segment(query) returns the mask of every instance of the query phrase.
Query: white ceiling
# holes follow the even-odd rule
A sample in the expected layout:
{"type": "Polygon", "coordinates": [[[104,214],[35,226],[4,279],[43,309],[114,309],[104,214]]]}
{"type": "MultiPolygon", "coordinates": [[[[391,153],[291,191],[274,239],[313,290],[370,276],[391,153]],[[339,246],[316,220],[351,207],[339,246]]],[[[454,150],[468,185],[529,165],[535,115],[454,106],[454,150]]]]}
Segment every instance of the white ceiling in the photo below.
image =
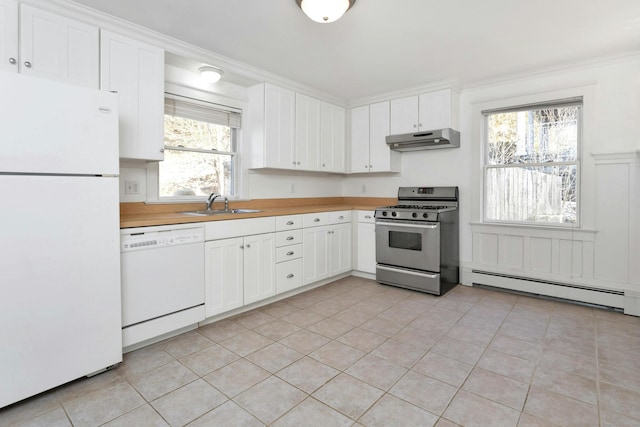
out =
{"type": "Polygon", "coordinates": [[[464,86],[492,78],[551,67],[568,63],[640,50],[640,0],[358,0],[342,19],[330,24],[318,24],[308,19],[292,0],[74,0],[80,3],[236,60],[301,83],[345,101],[450,80],[464,86]]]}

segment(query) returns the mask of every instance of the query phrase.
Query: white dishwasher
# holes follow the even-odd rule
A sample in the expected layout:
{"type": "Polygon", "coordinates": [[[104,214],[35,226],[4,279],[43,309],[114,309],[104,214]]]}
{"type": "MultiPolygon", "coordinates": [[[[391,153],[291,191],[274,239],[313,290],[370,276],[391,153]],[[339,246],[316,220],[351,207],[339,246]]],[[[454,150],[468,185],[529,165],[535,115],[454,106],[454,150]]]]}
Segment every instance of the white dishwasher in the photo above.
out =
{"type": "Polygon", "coordinates": [[[204,229],[202,225],[183,224],[177,225],[121,229],[122,314],[123,334],[123,347],[125,348],[196,324],[205,318],[204,295],[204,229]]]}

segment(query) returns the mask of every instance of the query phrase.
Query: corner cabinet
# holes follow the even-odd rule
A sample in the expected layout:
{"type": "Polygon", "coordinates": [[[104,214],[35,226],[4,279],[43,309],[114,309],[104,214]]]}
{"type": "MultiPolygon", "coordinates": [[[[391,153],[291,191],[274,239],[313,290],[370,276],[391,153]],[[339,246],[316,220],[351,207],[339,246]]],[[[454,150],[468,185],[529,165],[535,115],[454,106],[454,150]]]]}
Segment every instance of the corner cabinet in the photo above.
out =
{"type": "Polygon", "coordinates": [[[426,131],[447,128],[459,129],[459,94],[451,89],[444,89],[438,91],[396,99],[390,101],[390,134],[397,134],[411,133],[421,131],[426,131]]]}
{"type": "Polygon", "coordinates": [[[325,102],[321,102],[321,115],[320,166],[320,171],[341,173],[345,172],[345,120],[346,112],[344,108],[325,102]]]}
{"type": "Polygon", "coordinates": [[[150,160],[163,160],[164,106],[164,50],[108,31],[101,31],[101,89],[118,93],[120,158],[150,160]]]}
{"type": "Polygon", "coordinates": [[[350,172],[355,173],[382,172],[400,172],[401,158],[400,152],[390,150],[386,142],[386,136],[390,134],[390,103],[387,101],[359,107],[351,108],[351,163],[350,172]]]}

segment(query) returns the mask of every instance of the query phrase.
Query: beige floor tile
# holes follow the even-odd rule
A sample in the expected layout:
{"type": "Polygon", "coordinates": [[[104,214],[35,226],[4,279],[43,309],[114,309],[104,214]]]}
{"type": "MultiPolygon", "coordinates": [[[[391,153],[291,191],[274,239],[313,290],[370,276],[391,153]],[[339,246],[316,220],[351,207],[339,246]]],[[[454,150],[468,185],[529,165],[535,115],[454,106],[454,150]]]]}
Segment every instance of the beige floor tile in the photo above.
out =
{"type": "Polygon", "coordinates": [[[248,330],[232,320],[221,320],[204,326],[197,329],[197,332],[215,342],[220,342],[232,337],[243,333],[248,330]]]}
{"type": "Polygon", "coordinates": [[[465,326],[455,325],[444,335],[446,336],[467,343],[475,345],[483,348],[489,345],[495,334],[483,330],[465,326]]]}
{"type": "Polygon", "coordinates": [[[314,312],[326,317],[330,317],[342,311],[344,307],[335,303],[334,301],[321,301],[309,307],[308,309],[314,312]]]}
{"type": "Polygon", "coordinates": [[[264,324],[275,320],[276,318],[258,310],[253,310],[246,313],[237,316],[232,319],[240,325],[248,329],[253,329],[264,324]]]}
{"type": "Polygon", "coordinates": [[[598,361],[598,367],[599,381],[610,384],[640,392],[640,370],[630,369],[616,365],[606,361],[598,361]]]}
{"type": "Polygon", "coordinates": [[[555,369],[544,368],[538,367],[533,377],[532,384],[534,385],[593,405],[597,405],[597,385],[595,380],[580,376],[559,371],[555,369]]]}
{"type": "Polygon", "coordinates": [[[492,341],[489,346],[490,349],[535,362],[537,361],[542,350],[542,345],[524,341],[504,335],[498,334],[492,341]]]}
{"type": "Polygon", "coordinates": [[[335,377],[322,387],[312,394],[314,397],[332,408],[337,410],[355,420],[357,419],[383,395],[383,391],[365,383],[349,375],[342,373],[335,377]]]}
{"type": "Polygon", "coordinates": [[[471,365],[475,365],[482,355],[483,353],[483,348],[470,344],[465,343],[451,338],[443,337],[439,342],[434,345],[430,351],[441,356],[449,357],[455,360],[471,365]]]}
{"type": "Polygon", "coordinates": [[[303,309],[283,317],[281,319],[288,322],[300,327],[305,328],[326,318],[323,316],[310,310],[305,310],[303,309]]]}
{"type": "Polygon", "coordinates": [[[308,355],[320,362],[342,371],[346,369],[363,356],[366,354],[362,351],[336,341],[331,341],[308,355]]]}
{"type": "Polygon", "coordinates": [[[314,296],[311,294],[303,293],[289,298],[285,300],[286,303],[298,308],[299,310],[302,309],[308,308],[308,307],[321,301],[321,299],[316,296],[314,296]]]}
{"type": "Polygon", "coordinates": [[[303,354],[308,354],[316,350],[329,342],[329,338],[323,336],[304,329],[279,340],[279,342],[303,354]]]}
{"type": "Polygon", "coordinates": [[[503,322],[497,334],[500,334],[524,341],[535,343],[542,343],[546,331],[546,327],[541,328],[524,325],[510,321],[508,319],[503,322]]]}
{"type": "Polygon", "coordinates": [[[297,308],[288,304],[284,302],[277,302],[258,309],[262,312],[276,318],[280,318],[299,310],[297,308]]]}
{"type": "MultiPolygon", "coordinates": [[[[550,422],[526,413],[521,413],[520,419],[518,423],[518,427],[559,427],[558,425],[550,423],[550,422]]],[[[622,426],[617,426],[620,427],[622,426]]]]}
{"type": "Polygon", "coordinates": [[[269,377],[271,373],[245,359],[241,359],[215,371],[204,377],[205,380],[229,397],[233,397],[269,377]]]}
{"type": "Polygon", "coordinates": [[[180,359],[182,363],[198,375],[203,376],[232,362],[238,359],[239,356],[223,347],[217,344],[212,345],[212,346],[200,351],[191,354],[180,359]]]}
{"type": "Polygon", "coordinates": [[[456,322],[442,322],[436,317],[438,316],[431,313],[431,309],[424,313],[419,316],[408,325],[412,327],[424,330],[439,337],[443,336],[453,325],[456,322]]]}
{"type": "Polygon", "coordinates": [[[434,425],[438,419],[436,415],[386,393],[366,414],[360,418],[360,422],[364,425],[372,427],[379,427],[398,426],[409,427],[413,426],[418,427],[429,427],[434,425]]]}
{"type": "Polygon", "coordinates": [[[275,320],[264,324],[255,328],[254,327],[254,331],[259,333],[263,335],[272,340],[276,341],[286,337],[300,330],[301,328],[290,323],[279,320],[275,320]]]}
{"type": "Polygon", "coordinates": [[[581,427],[586,426],[595,426],[599,424],[597,407],[562,395],[548,390],[532,386],[524,408],[524,412],[535,416],[551,423],[561,425],[581,427]]]}
{"type": "Polygon", "coordinates": [[[327,337],[333,339],[337,338],[352,329],[354,327],[348,323],[332,318],[327,318],[316,323],[306,328],[311,331],[327,337]]]}
{"type": "Polygon", "coordinates": [[[393,339],[389,339],[371,352],[374,355],[397,365],[409,368],[414,365],[417,361],[421,359],[426,352],[424,349],[416,347],[412,345],[400,342],[393,339]]]}
{"type": "Polygon", "coordinates": [[[56,396],[55,392],[40,394],[13,405],[0,409],[0,427],[8,427],[20,423],[52,411],[61,407],[56,396]]]}
{"type": "Polygon", "coordinates": [[[150,371],[158,367],[162,366],[175,360],[175,358],[158,346],[149,346],[123,355],[123,363],[115,370],[125,377],[135,377],[150,371]]]}
{"type": "Polygon", "coordinates": [[[71,427],[72,425],[62,407],[59,408],[31,419],[22,423],[16,425],[16,427],[71,427]]]}
{"type": "Polygon", "coordinates": [[[368,352],[374,349],[387,340],[387,338],[366,330],[359,328],[355,328],[336,339],[340,342],[363,351],[368,352]]]}
{"type": "Polygon", "coordinates": [[[522,410],[529,389],[529,385],[495,373],[484,370],[476,367],[469,376],[462,389],[477,395],[520,411],[522,410]]]}
{"type": "Polygon", "coordinates": [[[628,369],[640,371],[640,357],[630,357],[628,352],[617,348],[604,346],[599,346],[597,356],[599,360],[607,361],[614,365],[620,366],[628,369]]]}
{"type": "Polygon", "coordinates": [[[272,373],[274,373],[289,365],[304,356],[304,355],[282,344],[276,342],[265,347],[247,356],[246,358],[261,367],[272,373]]]}
{"type": "Polygon", "coordinates": [[[278,372],[277,376],[294,386],[310,394],[328,382],[332,378],[336,376],[340,371],[319,362],[314,359],[308,357],[304,357],[278,372]]]}
{"type": "Polygon", "coordinates": [[[353,309],[364,312],[373,316],[376,316],[383,312],[389,308],[389,304],[375,301],[371,300],[366,300],[358,303],[352,306],[353,309]]]}
{"type": "Polygon", "coordinates": [[[292,408],[304,400],[306,394],[277,377],[272,376],[235,397],[233,400],[246,410],[264,423],[270,424],[292,408]]]}
{"type": "Polygon", "coordinates": [[[425,311],[423,308],[416,304],[417,307],[412,306],[408,306],[408,303],[403,304],[401,302],[384,311],[377,316],[380,318],[397,322],[403,324],[407,324],[412,321],[420,315],[425,311]]]}
{"type": "Polygon", "coordinates": [[[638,425],[640,425],[640,393],[635,391],[609,384],[601,383],[599,388],[600,392],[600,404],[603,410],[604,410],[625,415],[638,421],[638,425]]]}
{"type": "Polygon", "coordinates": [[[443,298],[441,301],[436,304],[437,307],[459,312],[462,313],[466,313],[475,303],[467,301],[451,299],[447,298],[443,298]]]}
{"type": "MultiPolygon", "coordinates": [[[[59,401],[63,403],[83,397],[91,393],[122,383],[124,380],[119,366],[117,368],[89,378],[81,378],[56,389],[54,393],[59,401]]],[[[174,358],[165,353],[165,355],[169,356],[169,361],[174,361],[174,358]]],[[[151,363],[155,362],[152,358],[151,363]]]]}
{"type": "Polygon", "coordinates": [[[373,317],[372,315],[367,313],[350,308],[347,308],[333,316],[334,319],[342,321],[351,325],[355,327],[360,325],[373,317]]]}
{"type": "Polygon", "coordinates": [[[364,329],[389,338],[391,337],[401,330],[405,325],[397,322],[383,319],[378,317],[374,317],[366,321],[360,325],[360,329],[364,329]]]}
{"type": "Polygon", "coordinates": [[[198,380],[184,386],[152,402],[152,405],[171,426],[182,426],[220,405],[229,399],[202,379],[198,380]]]}
{"type": "Polygon", "coordinates": [[[180,387],[197,379],[197,375],[177,361],[175,361],[144,374],[139,377],[133,378],[129,380],[134,387],[141,393],[147,401],[151,401],[180,387]]]}
{"type": "Polygon", "coordinates": [[[195,352],[206,348],[214,344],[212,341],[195,331],[191,331],[177,336],[162,342],[159,345],[176,358],[180,358],[195,352]]]}
{"type": "Polygon", "coordinates": [[[140,427],[168,427],[169,425],[163,419],[148,403],[127,413],[104,425],[104,427],[129,427],[133,426],[140,427]]]}
{"type": "Polygon", "coordinates": [[[429,352],[421,360],[412,367],[412,370],[447,383],[456,387],[460,387],[464,382],[471,371],[473,366],[455,360],[449,357],[443,356],[429,352]]]}
{"type": "Polygon", "coordinates": [[[407,371],[407,369],[380,358],[370,354],[365,356],[346,370],[346,373],[369,384],[386,391],[396,383],[407,371]]]}
{"type": "Polygon", "coordinates": [[[616,413],[608,410],[603,410],[601,409],[600,413],[601,427],[636,427],[640,425],[640,420],[631,418],[623,414],[616,413]]]}
{"type": "Polygon", "coordinates": [[[227,402],[197,419],[188,425],[190,427],[201,427],[224,426],[261,427],[265,425],[234,402],[228,400],[227,402]]]}
{"type": "Polygon", "coordinates": [[[435,427],[461,427],[460,425],[451,421],[441,417],[435,425],[435,427]]]}
{"type": "Polygon", "coordinates": [[[457,388],[445,383],[418,373],[414,371],[408,371],[406,375],[399,380],[388,392],[393,395],[409,402],[437,415],[441,415],[455,394],[456,394],[457,388]]]}
{"type": "Polygon", "coordinates": [[[243,357],[272,343],[273,341],[253,331],[248,331],[238,335],[237,335],[220,342],[220,344],[235,353],[243,357]]]}
{"type": "Polygon", "coordinates": [[[64,404],[65,409],[74,426],[78,427],[89,426],[97,426],[112,420],[129,411],[145,403],[143,398],[127,383],[121,383],[116,385],[100,390],[64,404]]]}
{"type": "Polygon", "coordinates": [[[420,348],[426,351],[433,347],[437,341],[441,338],[441,335],[433,333],[430,331],[417,328],[411,326],[407,326],[394,335],[392,338],[397,341],[412,345],[412,346],[420,348]]]}
{"type": "Polygon", "coordinates": [[[347,427],[352,425],[353,421],[344,415],[313,398],[309,397],[274,423],[273,427],[298,427],[302,426],[309,427],[320,427],[333,426],[338,427],[342,426],[347,427]]]}
{"type": "Polygon", "coordinates": [[[465,427],[485,427],[489,426],[510,427],[515,427],[518,422],[520,412],[463,390],[460,390],[444,413],[445,418],[465,427]]]}
{"type": "Polygon", "coordinates": [[[477,366],[486,370],[503,375],[522,382],[529,383],[535,368],[535,363],[531,361],[491,350],[487,350],[477,364],[477,366]]]}
{"type": "Polygon", "coordinates": [[[586,357],[574,356],[570,356],[552,351],[544,351],[540,356],[538,362],[538,366],[552,371],[555,370],[563,372],[582,376],[587,378],[596,379],[596,359],[586,357]]]}
{"type": "Polygon", "coordinates": [[[552,337],[547,336],[543,342],[543,350],[551,350],[571,356],[596,357],[596,346],[594,336],[589,339],[571,337],[565,334],[552,337]]]}

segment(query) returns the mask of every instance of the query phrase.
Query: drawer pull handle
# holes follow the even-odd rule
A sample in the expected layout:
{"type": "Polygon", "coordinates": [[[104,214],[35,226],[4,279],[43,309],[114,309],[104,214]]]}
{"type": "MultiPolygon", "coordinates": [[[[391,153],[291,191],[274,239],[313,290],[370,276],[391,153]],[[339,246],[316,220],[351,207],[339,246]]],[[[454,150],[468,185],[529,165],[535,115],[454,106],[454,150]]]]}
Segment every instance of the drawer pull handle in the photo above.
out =
{"type": "Polygon", "coordinates": [[[285,224],[288,225],[294,225],[294,222],[293,221],[289,221],[285,224]]]}
{"type": "Polygon", "coordinates": [[[316,218],[315,217],[314,222],[320,222],[320,218],[316,218]]]}
{"type": "Polygon", "coordinates": [[[294,252],[292,251],[290,251],[285,255],[289,256],[294,255],[294,252]]]}
{"type": "Polygon", "coordinates": [[[365,215],[364,218],[367,219],[371,219],[371,216],[369,215],[365,215]]]}
{"type": "Polygon", "coordinates": [[[294,240],[294,236],[289,236],[285,239],[288,241],[294,240]]]}
{"type": "Polygon", "coordinates": [[[340,217],[337,219],[342,220],[344,219],[344,216],[340,215],[342,216],[338,216],[340,217]]]}
{"type": "Polygon", "coordinates": [[[294,274],[288,274],[286,277],[289,279],[293,278],[294,276],[294,274]]]}

